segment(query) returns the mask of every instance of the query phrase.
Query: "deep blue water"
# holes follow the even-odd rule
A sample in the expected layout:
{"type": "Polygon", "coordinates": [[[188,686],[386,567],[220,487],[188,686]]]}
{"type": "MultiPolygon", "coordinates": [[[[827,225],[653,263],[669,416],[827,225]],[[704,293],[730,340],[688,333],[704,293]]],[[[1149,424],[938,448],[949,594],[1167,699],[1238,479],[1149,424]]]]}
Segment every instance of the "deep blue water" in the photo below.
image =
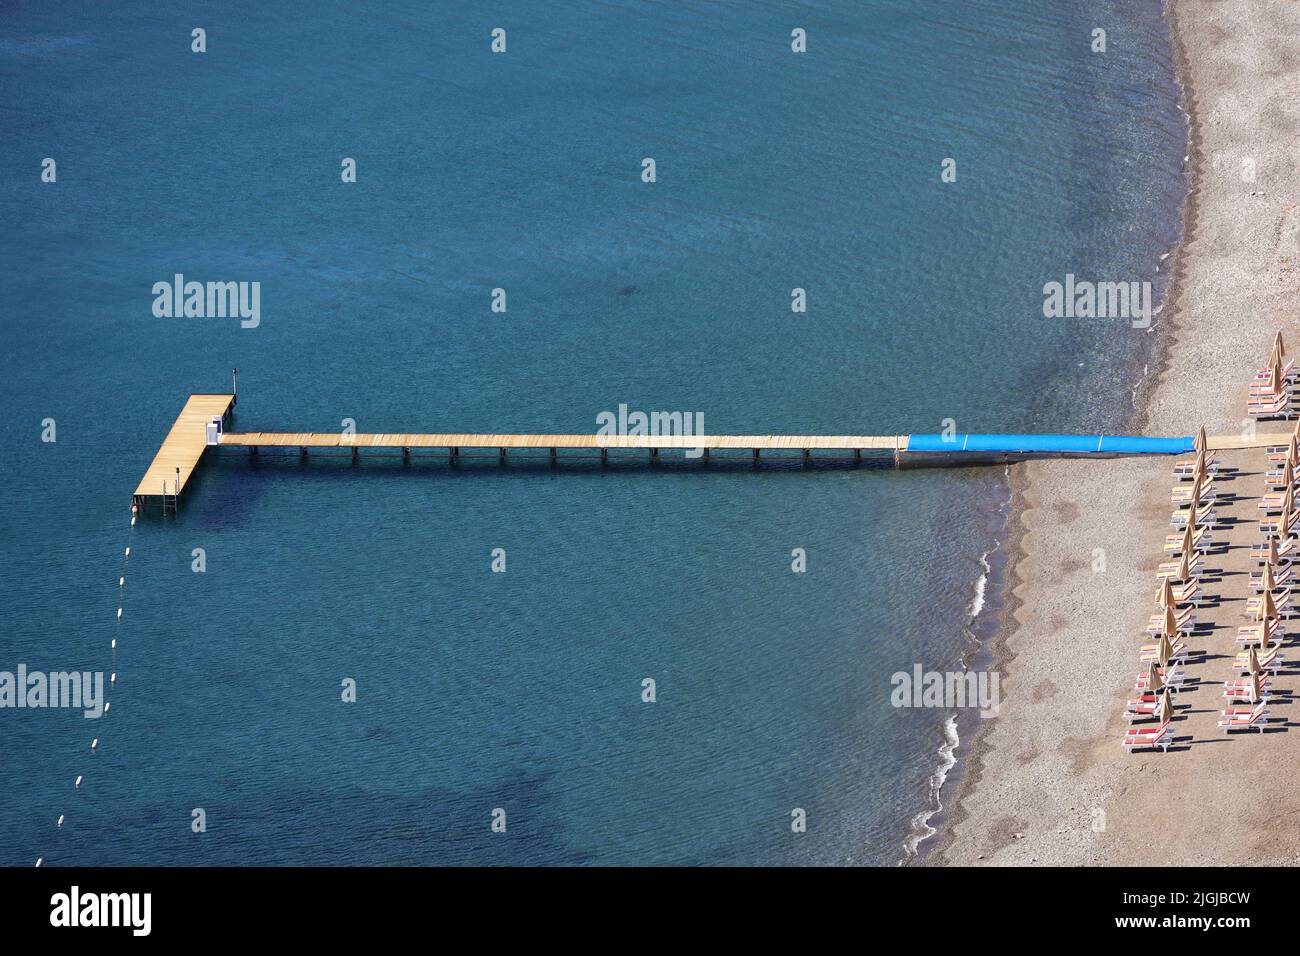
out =
{"type": "Polygon", "coordinates": [[[0,14],[0,244],[4,280],[3,491],[0,668],[115,670],[111,715],[95,723],[70,710],[0,710],[0,864],[385,863],[893,863],[927,794],[946,714],[889,707],[893,671],[952,668],[966,649],[972,592],[1006,495],[1002,470],[926,471],[565,464],[310,462],[227,454],[206,464],[179,516],[129,523],[129,496],[189,392],[223,390],[240,367],[237,430],[394,431],[594,431],[597,413],[618,408],[702,411],[711,433],[895,433],[918,431],[1120,430],[1152,336],[1119,322],[1043,320],[1041,284],[1066,274],[1145,280],[1177,237],[1185,133],[1158,3],[976,2],[383,4],[381,5],[14,3],[0,14]],[[262,323],[153,317],[151,285],[178,272],[194,279],[262,282],[262,323]],[[119,649],[110,653],[122,550],[131,545],[119,649]],[[808,313],[790,312],[791,288],[808,289],[808,313]],[[357,159],[358,183],[340,183],[341,158],[357,159]],[[495,26],[508,29],[508,53],[488,51],[495,26]],[[808,54],[789,51],[794,26],[808,30],[808,54]],[[58,183],[40,183],[42,158],[58,160],[58,183]],[[1088,51],[1096,26],[1109,31],[1107,54],[1088,51]],[[508,312],[489,311],[492,288],[507,289],[508,312]],[[790,832],[793,807],[808,811],[808,833],[790,832]],[[791,549],[807,549],[808,572],[791,573],[791,549]],[[207,53],[189,51],[194,26],[207,29],[207,53]],[[957,182],[939,182],[943,158],[957,158],[957,182]],[[488,831],[494,807],[507,810],[507,833],[488,831]],[[658,681],[658,703],[640,702],[644,677],[658,681]],[[194,807],[207,810],[208,833],[190,832],[194,807]],[[489,572],[495,547],[507,549],[508,572],[489,572]],[[639,181],[645,156],[656,158],[658,182],[639,181]],[[358,703],[339,701],[346,677],[358,681],[358,703]],[[191,572],[191,549],[206,549],[207,573],[191,572]],[[41,442],[43,419],[57,421],[57,443],[41,442]]]}

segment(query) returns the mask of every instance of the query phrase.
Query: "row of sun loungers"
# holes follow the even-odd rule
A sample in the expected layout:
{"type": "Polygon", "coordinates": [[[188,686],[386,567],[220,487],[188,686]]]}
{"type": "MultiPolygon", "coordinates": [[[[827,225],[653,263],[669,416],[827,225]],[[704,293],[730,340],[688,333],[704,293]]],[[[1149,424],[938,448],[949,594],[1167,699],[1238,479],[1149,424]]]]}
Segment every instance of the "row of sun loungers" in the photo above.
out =
{"type": "MultiPolygon", "coordinates": [[[[1300,484],[1300,423],[1286,446],[1266,448],[1265,492],[1259,500],[1261,542],[1251,547],[1251,559],[1262,566],[1260,571],[1249,575],[1245,613],[1253,622],[1237,629],[1236,643],[1242,647],[1234,656],[1234,670],[1245,675],[1224,681],[1222,695],[1231,704],[1221,710],[1218,725],[1224,732],[1255,729],[1262,733],[1271,719],[1268,704],[1275,676],[1284,660],[1279,648],[1286,635],[1285,621],[1292,616],[1299,602],[1292,601],[1293,557],[1298,542],[1291,526],[1300,520],[1295,491],[1300,484]]],[[[1294,361],[1286,361],[1280,332],[1276,338],[1267,368],[1259,370],[1252,385],[1249,402],[1251,417],[1275,417],[1256,413],[1274,407],[1274,399],[1286,399],[1287,412],[1279,417],[1292,417],[1295,408],[1290,404],[1294,382],[1294,361]],[[1267,388],[1255,387],[1265,381],[1267,388]]]]}
{"type": "MultiPolygon", "coordinates": [[[[1126,702],[1125,720],[1155,722],[1127,728],[1121,743],[1126,751],[1157,749],[1167,751],[1173,740],[1174,694],[1183,689],[1189,648],[1204,597],[1201,581],[1206,555],[1216,547],[1214,530],[1220,523],[1217,505],[1232,498],[1215,483],[1222,471],[1201,428],[1195,442],[1195,457],[1175,462],[1170,500],[1172,533],[1167,535],[1162,549],[1166,559],[1157,568],[1156,612],[1150,615],[1145,631],[1150,642],[1139,647],[1140,671],[1133,685],[1137,695],[1126,702]]],[[[1262,568],[1247,578],[1249,593],[1244,608],[1251,621],[1237,629],[1232,668],[1237,675],[1223,682],[1219,727],[1226,732],[1254,729],[1262,731],[1270,719],[1268,704],[1275,677],[1283,661],[1279,646],[1286,635],[1285,623],[1300,606],[1300,598],[1292,601],[1292,558],[1300,546],[1300,506],[1295,497],[1300,484],[1300,424],[1288,448],[1267,450],[1266,493],[1260,502],[1262,540],[1249,553],[1262,568]]],[[[1253,417],[1291,417],[1296,413],[1292,401],[1295,365],[1285,360],[1279,335],[1269,364],[1252,383],[1250,406],[1253,417]]]]}
{"type": "Polygon", "coordinates": [[[1276,337],[1266,366],[1256,371],[1249,384],[1248,395],[1248,415],[1255,419],[1292,418],[1297,414],[1299,396],[1294,389],[1296,368],[1293,360],[1286,357],[1280,331],[1276,337]]]}
{"type": "Polygon", "coordinates": [[[1167,750],[1173,741],[1172,719],[1174,714],[1173,693],[1183,688],[1189,648],[1188,640],[1196,625],[1197,615],[1203,595],[1200,579],[1205,555],[1214,543],[1212,529],[1218,522],[1215,506],[1219,493],[1213,482],[1218,472],[1217,462],[1208,454],[1203,428],[1197,439],[1195,458],[1175,463],[1171,493],[1171,525],[1177,530],[1167,536],[1162,550],[1168,559],[1157,568],[1156,611],[1149,618],[1145,633],[1157,640],[1139,647],[1140,670],[1134,683],[1137,696],[1127,701],[1124,715],[1127,722],[1154,719],[1154,724],[1127,728],[1121,742],[1126,751],[1153,749],[1167,750]]]}

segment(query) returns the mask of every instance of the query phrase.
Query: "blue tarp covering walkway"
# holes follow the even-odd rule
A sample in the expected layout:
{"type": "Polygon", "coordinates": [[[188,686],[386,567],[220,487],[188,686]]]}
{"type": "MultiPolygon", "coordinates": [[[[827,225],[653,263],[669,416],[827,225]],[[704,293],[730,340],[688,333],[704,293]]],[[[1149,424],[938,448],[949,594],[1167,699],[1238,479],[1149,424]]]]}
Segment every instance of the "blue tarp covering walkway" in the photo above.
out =
{"type": "Polygon", "coordinates": [[[1120,454],[1134,455],[1143,454],[1183,454],[1194,451],[1194,437],[1179,438],[1100,435],[1059,435],[959,434],[949,437],[937,434],[908,435],[907,452],[1073,453],[1120,454]]]}

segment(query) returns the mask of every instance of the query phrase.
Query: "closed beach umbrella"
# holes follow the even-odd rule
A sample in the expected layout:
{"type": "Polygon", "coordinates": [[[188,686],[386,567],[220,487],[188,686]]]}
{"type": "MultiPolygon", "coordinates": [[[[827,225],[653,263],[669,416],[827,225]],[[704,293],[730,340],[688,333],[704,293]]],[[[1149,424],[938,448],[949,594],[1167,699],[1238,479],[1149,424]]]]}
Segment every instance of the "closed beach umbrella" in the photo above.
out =
{"type": "Polygon", "coordinates": [[[1148,663],[1147,676],[1147,693],[1156,694],[1160,692],[1164,687],[1164,681],[1160,671],[1155,662],[1148,663]]]}
{"type": "Polygon", "coordinates": [[[1289,496],[1293,490],[1294,478],[1294,472],[1292,463],[1288,457],[1281,471],[1280,479],[1281,483],[1287,490],[1289,496]]]}
{"type": "Polygon", "coordinates": [[[1172,640],[1176,639],[1178,631],[1177,617],[1173,605],[1165,608],[1162,624],[1162,634],[1172,640]]]}
{"type": "MultiPolygon", "coordinates": [[[[1192,577],[1192,560],[1189,552],[1185,550],[1179,560],[1177,571],[1177,580],[1181,583],[1187,583],[1192,577]]],[[[1276,546],[1274,541],[1274,550],[1276,546]]]]}
{"type": "MultiPolygon", "coordinates": [[[[1264,568],[1262,580],[1262,586],[1264,594],[1271,594],[1275,587],[1275,581],[1272,564],[1266,564],[1264,568]]],[[[1275,540],[1272,545],[1274,550],[1276,547],[1275,540]]]]}
{"type": "Polygon", "coordinates": [[[1248,673],[1251,675],[1256,675],[1260,673],[1261,669],[1255,647],[1249,647],[1247,666],[1248,673]]]}
{"type": "Polygon", "coordinates": [[[1266,568],[1270,568],[1277,565],[1279,560],[1278,547],[1278,538],[1270,536],[1268,540],[1268,552],[1266,568]]]}
{"type": "Polygon", "coordinates": [[[1259,633],[1259,641],[1258,646],[1260,654],[1266,656],[1271,651],[1272,646],[1269,640],[1268,628],[1265,623],[1260,623],[1255,625],[1259,633]]]}
{"type": "Polygon", "coordinates": [[[1275,533],[1271,538],[1272,549],[1271,552],[1271,559],[1275,562],[1279,559],[1276,550],[1278,540],[1284,540],[1291,535],[1291,512],[1285,508],[1284,509],[1278,521],[1275,533]]]}
{"type": "Polygon", "coordinates": [[[1183,537],[1180,546],[1181,551],[1184,556],[1190,554],[1194,546],[1194,538],[1195,516],[1194,513],[1190,518],[1185,528],[1183,537]]]}
{"type": "Polygon", "coordinates": [[[1159,666],[1167,672],[1173,652],[1173,648],[1168,634],[1162,633],[1158,647],[1158,660],[1159,666]]]}
{"type": "Polygon", "coordinates": [[[1261,672],[1257,671],[1250,675],[1248,681],[1249,699],[1252,704],[1257,703],[1261,700],[1263,693],[1263,678],[1261,672]]]}
{"type": "Polygon", "coordinates": [[[1165,688],[1156,707],[1155,715],[1162,723],[1167,722],[1171,719],[1173,712],[1173,707],[1172,702],[1168,688],[1165,688]]]}
{"type": "Polygon", "coordinates": [[[1175,605],[1172,586],[1168,578],[1164,579],[1157,592],[1156,597],[1156,605],[1162,609],[1171,607],[1175,605]]]}
{"type": "Polygon", "coordinates": [[[1269,622],[1279,617],[1276,601],[1271,590],[1267,590],[1262,593],[1261,600],[1256,613],[1256,620],[1263,622],[1269,622]]]}
{"type": "Polygon", "coordinates": [[[1203,449],[1197,451],[1192,470],[1192,476],[1193,480],[1203,476],[1207,473],[1207,460],[1205,451],[1203,449]]]}
{"type": "MultiPolygon", "coordinates": [[[[1199,452],[1203,452],[1207,451],[1207,438],[1204,425],[1201,425],[1194,441],[1194,448],[1199,452]]],[[[1300,427],[1300,422],[1297,426],[1300,427]]]]}
{"type": "Polygon", "coordinates": [[[1292,465],[1293,471],[1300,462],[1300,445],[1297,441],[1297,437],[1294,431],[1288,442],[1287,461],[1292,465]]]}

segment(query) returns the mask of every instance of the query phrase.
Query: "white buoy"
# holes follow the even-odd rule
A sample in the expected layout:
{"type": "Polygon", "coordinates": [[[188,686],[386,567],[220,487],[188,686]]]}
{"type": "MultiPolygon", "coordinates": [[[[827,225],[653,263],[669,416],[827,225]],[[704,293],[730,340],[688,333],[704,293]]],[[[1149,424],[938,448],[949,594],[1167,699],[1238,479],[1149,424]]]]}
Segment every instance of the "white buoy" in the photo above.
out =
{"type": "Polygon", "coordinates": [[[129,546],[125,548],[124,556],[129,559],[130,552],[130,548],[129,546]]]}
{"type": "Polygon", "coordinates": [[[120,606],[117,610],[117,620],[120,621],[122,617],[122,612],[123,610],[120,606]]]}
{"type": "Polygon", "coordinates": [[[133,515],[131,519],[131,526],[135,526],[134,525],[136,521],[136,517],[133,515]]]}
{"type": "Polygon", "coordinates": [[[38,858],[35,864],[37,868],[41,867],[41,866],[43,862],[43,858],[38,858]]]}
{"type": "Polygon", "coordinates": [[[109,711],[111,706],[111,702],[106,702],[104,706],[104,714],[107,714],[109,711]]]}
{"type": "Polygon", "coordinates": [[[82,780],[82,776],[78,775],[74,783],[74,788],[79,790],[82,780]]]}
{"type": "Polygon", "coordinates": [[[93,752],[97,747],[98,739],[94,738],[90,745],[93,752]]]}
{"type": "Polygon", "coordinates": [[[57,822],[57,827],[61,828],[65,819],[64,815],[60,815],[57,822]]]}
{"type": "Polygon", "coordinates": [[[115,650],[117,646],[117,643],[116,638],[113,638],[111,642],[111,648],[115,650]]]}
{"type": "Polygon", "coordinates": [[[115,685],[115,681],[116,677],[115,672],[110,674],[110,686],[115,685]]]}
{"type": "Polygon", "coordinates": [[[119,588],[124,588],[124,576],[123,576],[119,578],[119,588]]]}

